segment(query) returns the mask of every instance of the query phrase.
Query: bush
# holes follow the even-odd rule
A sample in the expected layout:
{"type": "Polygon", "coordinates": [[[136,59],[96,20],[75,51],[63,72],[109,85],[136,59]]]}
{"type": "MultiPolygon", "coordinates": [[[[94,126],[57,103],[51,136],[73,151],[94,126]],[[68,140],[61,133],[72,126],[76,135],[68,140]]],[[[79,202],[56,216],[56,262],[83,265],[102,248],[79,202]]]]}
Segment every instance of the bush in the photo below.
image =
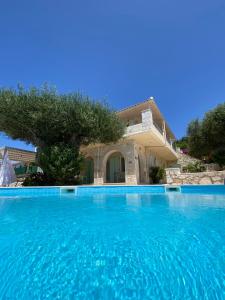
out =
{"type": "Polygon", "coordinates": [[[56,145],[58,146],[45,147],[42,151],[42,149],[38,150],[38,160],[39,164],[44,171],[45,174],[50,178],[54,178],[56,185],[69,185],[74,184],[78,181],[74,178],[78,178],[80,173],[80,169],[83,161],[83,157],[76,148],[66,145],[56,145]]]}
{"type": "Polygon", "coordinates": [[[37,172],[39,173],[35,173],[31,174],[27,177],[26,178],[23,183],[23,186],[49,186],[54,185],[55,181],[54,180],[49,178],[48,176],[43,173],[37,172]]]}
{"type": "MultiPolygon", "coordinates": [[[[26,178],[23,183],[23,186],[51,186],[60,185],[60,182],[56,181],[55,179],[51,178],[45,174],[38,172],[40,173],[35,173],[31,174],[27,177],[26,178]]],[[[79,176],[75,176],[75,177],[68,179],[66,183],[68,185],[78,185],[82,183],[82,182],[79,176]]]]}
{"type": "Polygon", "coordinates": [[[175,146],[180,148],[181,150],[186,149],[188,149],[188,137],[183,137],[179,140],[176,140],[175,142],[175,146]]]}
{"type": "Polygon", "coordinates": [[[165,172],[164,168],[163,168],[156,166],[154,167],[150,167],[149,172],[149,176],[151,179],[153,184],[156,184],[160,183],[161,180],[165,178],[165,172]]]}
{"type": "Polygon", "coordinates": [[[189,163],[187,166],[183,167],[183,172],[192,173],[199,172],[203,172],[207,169],[206,168],[201,162],[196,162],[194,163],[189,163]]]}

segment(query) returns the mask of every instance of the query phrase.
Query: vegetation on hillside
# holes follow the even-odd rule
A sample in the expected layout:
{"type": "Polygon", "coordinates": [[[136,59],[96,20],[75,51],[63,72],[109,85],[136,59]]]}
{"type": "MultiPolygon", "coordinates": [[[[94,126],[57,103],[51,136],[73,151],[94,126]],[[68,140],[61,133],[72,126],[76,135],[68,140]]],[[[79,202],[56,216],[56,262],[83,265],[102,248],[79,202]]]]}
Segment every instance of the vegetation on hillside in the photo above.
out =
{"type": "Polygon", "coordinates": [[[18,139],[37,147],[37,162],[44,172],[44,174],[49,180],[55,184],[69,184],[77,181],[77,178],[80,172],[82,157],[80,153],[80,146],[92,143],[106,143],[115,142],[122,137],[124,131],[124,127],[115,112],[110,109],[107,105],[100,102],[94,102],[90,98],[77,93],[69,94],[59,94],[53,89],[46,86],[42,88],[33,88],[26,90],[20,86],[17,90],[9,89],[0,89],[0,130],[13,139],[18,139]]]}
{"type": "Polygon", "coordinates": [[[200,162],[196,162],[194,163],[190,163],[186,166],[182,168],[184,169],[181,171],[186,172],[194,173],[197,172],[202,172],[206,171],[206,167],[200,162]]]}
{"type": "Polygon", "coordinates": [[[221,166],[225,166],[225,103],[219,105],[214,109],[206,113],[202,120],[196,119],[190,122],[188,126],[187,133],[187,137],[182,138],[182,139],[176,143],[178,144],[183,141],[186,141],[189,154],[196,158],[203,159],[209,162],[213,162],[217,163],[221,166]]]}
{"type": "Polygon", "coordinates": [[[176,148],[177,147],[178,147],[183,150],[189,149],[188,148],[188,137],[183,137],[180,139],[175,141],[176,148]]]}

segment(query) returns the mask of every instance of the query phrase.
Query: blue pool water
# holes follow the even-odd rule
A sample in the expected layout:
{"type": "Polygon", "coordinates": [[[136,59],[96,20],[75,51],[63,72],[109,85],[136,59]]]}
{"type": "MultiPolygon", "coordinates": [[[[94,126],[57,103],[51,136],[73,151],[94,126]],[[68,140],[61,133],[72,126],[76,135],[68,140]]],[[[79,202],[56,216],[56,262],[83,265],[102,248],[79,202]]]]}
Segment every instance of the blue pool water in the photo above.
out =
{"type": "Polygon", "coordinates": [[[80,188],[74,193],[64,194],[58,189],[0,189],[0,299],[89,299],[142,299],[225,299],[225,186],[219,187],[183,187],[181,193],[173,192],[165,193],[164,187],[142,188],[80,188]]]}

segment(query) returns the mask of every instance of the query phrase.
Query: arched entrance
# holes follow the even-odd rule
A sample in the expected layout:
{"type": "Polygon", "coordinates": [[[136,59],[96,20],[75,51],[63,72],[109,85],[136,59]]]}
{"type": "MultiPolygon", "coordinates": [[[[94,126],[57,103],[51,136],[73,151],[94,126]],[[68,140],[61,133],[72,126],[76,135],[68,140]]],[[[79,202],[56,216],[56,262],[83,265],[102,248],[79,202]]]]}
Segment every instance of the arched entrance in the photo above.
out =
{"type": "Polygon", "coordinates": [[[113,152],[109,157],[106,164],[106,182],[109,183],[120,183],[125,182],[125,162],[124,158],[120,152],[113,152]]]}
{"type": "Polygon", "coordinates": [[[85,159],[84,164],[83,181],[84,184],[92,184],[94,181],[94,162],[92,158],[90,157],[89,157],[85,159]]]}

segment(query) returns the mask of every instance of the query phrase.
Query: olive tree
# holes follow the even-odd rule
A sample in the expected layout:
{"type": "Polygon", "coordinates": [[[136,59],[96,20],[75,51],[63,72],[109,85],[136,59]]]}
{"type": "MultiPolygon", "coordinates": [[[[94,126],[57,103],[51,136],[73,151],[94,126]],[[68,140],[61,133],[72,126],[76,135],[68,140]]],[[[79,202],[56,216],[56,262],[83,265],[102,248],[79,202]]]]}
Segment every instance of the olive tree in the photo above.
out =
{"type": "Polygon", "coordinates": [[[49,177],[57,178],[57,182],[62,182],[64,183],[72,177],[79,174],[81,158],[80,155],[80,146],[92,143],[108,143],[115,142],[122,137],[124,130],[124,125],[119,119],[116,113],[105,104],[98,101],[94,101],[89,98],[78,93],[66,94],[59,94],[54,89],[46,87],[40,88],[33,88],[26,90],[21,87],[17,89],[0,89],[0,130],[13,139],[18,139],[33,145],[38,148],[37,155],[38,164],[49,177]]]}
{"type": "Polygon", "coordinates": [[[201,158],[205,156],[210,160],[216,162],[221,165],[225,165],[225,103],[219,105],[214,109],[206,113],[203,120],[195,120],[190,123],[188,127],[188,145],[190,152],[190,154],[196,157],[201,158]]]}

